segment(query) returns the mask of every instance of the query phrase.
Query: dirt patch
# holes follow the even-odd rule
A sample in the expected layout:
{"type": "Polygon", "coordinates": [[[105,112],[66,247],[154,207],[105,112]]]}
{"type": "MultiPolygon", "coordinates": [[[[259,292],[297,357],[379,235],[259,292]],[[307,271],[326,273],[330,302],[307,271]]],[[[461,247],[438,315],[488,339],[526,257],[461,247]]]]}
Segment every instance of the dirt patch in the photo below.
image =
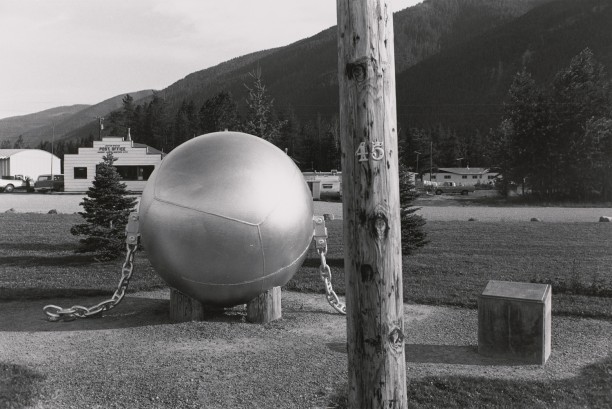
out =
{"type": "MultiPolygon", "coordinates": [[[[36,391],[31,398],[39,407],[54,408],[120,407],[140,408],[162,407],[253,408],[279,407],[288,408],[309,408],[324,407],[336,390],[346,383],[346,319],[332,310],[321,295],[283,292],[283,319],[266,325],[249,324],[245,322],[243,309],[239,308],[204,322],[172,324],[168,318],[168,291],[129,294],[122,304],[102,318],[59,323],[46,322],[41,308],[48,303],[66,306],[77,304],[90,305],[100,301],[99,297],[68,300],[14,301],[0,304],[0,362],[40,373],[36,391]]],[[[477,354],[477,312],[473,310],[415,305],[405,305],[407,377],[412,379],[435,375],[482,375],[493,378],[548,380],[570,378],[578,375],[585,366],[604,358],[610,351],[609,335],[612,331],[612,321],[553,317],[552,355],[547,365],[520,365],[483,358],[477,354]]]]}

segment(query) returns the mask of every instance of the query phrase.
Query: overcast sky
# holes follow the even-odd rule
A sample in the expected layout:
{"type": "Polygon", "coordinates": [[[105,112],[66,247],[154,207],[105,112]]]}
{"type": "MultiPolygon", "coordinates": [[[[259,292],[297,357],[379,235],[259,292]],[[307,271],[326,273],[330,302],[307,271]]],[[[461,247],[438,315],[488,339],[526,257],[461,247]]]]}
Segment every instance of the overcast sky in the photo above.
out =
{"type": "MultiPolygon", "coordinates": [[[[328,0],[0,0],[0,118],[32,113],[58,106],[78,104],[94,104],[116,95],[147,89],[162,89],[191,73],[248,53],[285,45],[313,35],[336,24],[336,1],[328,0]]],[[[391,0],[392,10],[397,11],[421,2],[423,0],[391,0]]]]}

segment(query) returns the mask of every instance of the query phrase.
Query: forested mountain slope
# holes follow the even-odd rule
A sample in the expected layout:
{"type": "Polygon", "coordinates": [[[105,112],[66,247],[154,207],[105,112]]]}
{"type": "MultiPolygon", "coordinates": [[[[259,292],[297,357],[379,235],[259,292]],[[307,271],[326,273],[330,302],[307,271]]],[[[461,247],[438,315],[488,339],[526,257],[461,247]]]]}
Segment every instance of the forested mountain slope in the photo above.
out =
{"type": "Polygon", "coordinates": [[[484,131],[499,123],[503,101],[507,93],[513,77],[524,66],[539,83],[550,82],[559,69],[569,64],[571,58],[587,47],[591,49],[598,60],[612,72],[612,0],[558,0],[543,5],[508,23],[498,27],[470,41],[443,51],[397,75],[398,120],[408,126],[424,127],[439,122],[450,128],[473,132],[476,127],[484,131]]]}
{"type": "Polygon", "coordinates": [[[11,141],[21,135],[31,130],[45,126],[52,122],[58,122],[70,117],[76,113],[88,107],[88,105],[74,105],[58,107],[31,114],[11,117],[0,119],[0,141],[8,140],[11,141]]]}
{"type": "MultiPolygon", "coordinates": [[[[31,147],[35,147],[42,141],[48,140],[50,135],[54,132],[56,137],[60,138],[69,133],[93,122],[98,123],[96,118],[107,116],[111,112],[121,107],[124,95],[118,95],[91,106],[89,106],[60,121],[55,121],[55,129],[53,132],[53,124],[48,122],[43,126],[24,133],[24,141],[31,147]]],[[[144,90],[130,93],[136,99],[145,100],[153,95],[153,90],[144,90]]]]}
{"type": "MultiPolygon", "coordinates": [[[[474,148],[488,143],[483,135],[499,124],[503,102],[515,74],[524,66],[539,83],[546,83],[580,51],[589,46],[596,58],[612,71],[612,29],[612,0],[429,0],[394,14],[398,115],[402,139],[409,139],[406,133],[414,129],[434,142],[434,161],[441,166],[454,166],[459,150],[468,154],[471,166],[488,166],[479,162],[486,154],[474,148]]],[[[318,169],[328,168],[337,154],[337,132],[338,94],[336,28],[332,27],[311,37],[286,46],[246,55],[189,75],[143,101],[133,93],[135,107],[129,109],[134,132],[140,141],[168,151],[179,143],[203,131],[202,108],[222,91],[226,92],[224,109],[231,107],[244,116],[246,108],[247,85],[252,85],[250,73],[260,69],[261,78],[279,116],[288,121],[282,133],[288,148],[306,164],[318,169]]],[[[67,134],[68,139],[74,140],[97,134],[97,123],[91,123],[67,134]]],[[[115,114],[121,129],[121,114],[115,114]]]]}
{"type": "MultiPolygon", "coordinates": [[[[240,104],[246,93],[244,85],[250,72],[260,66],[265,84],[277,102],[278,109],[292,107],[301,119],[311,119],[320,114],[326,117],[334,115],[338,109],[337,68],[337,48],[336,27],[332,27],[311,37],[283,47],[239,58],[209,69],[193,73],[162,91],[170,112],[176,112],[183,100],[191,100],[198,106],[222,90],[230,91],[240,104]]],[[[394,18],[396,69],[397,74],[443,50],[452,48],[508,21],[549,0],[427,0],[422,4],[396,12],[394,18]]]]}

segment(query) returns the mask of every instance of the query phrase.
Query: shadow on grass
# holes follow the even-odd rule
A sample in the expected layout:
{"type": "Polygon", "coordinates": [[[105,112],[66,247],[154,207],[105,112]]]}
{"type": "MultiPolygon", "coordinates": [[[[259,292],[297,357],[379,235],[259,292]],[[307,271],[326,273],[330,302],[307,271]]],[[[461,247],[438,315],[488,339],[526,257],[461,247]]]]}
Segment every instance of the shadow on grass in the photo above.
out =
{"type": "Polygon", "coordinates": [[[8,256],[0,257],[0,265],[16,267],[37,267],[60,266],[83,266],[91,264],[95,262],[93,254],[72,254],[71,255],[48,257],[50,256],[35,256],[31,255],[21,256],[8,256]]]}
{"type": "MultiPolygon", "coordinates": [[[[302,267],[318,268],[321,264],[321,260],[318,258],[308,258],[303,261],[302,267]]],[[[327,260],[326,258],[326,263],[331,267],[344,267],[344,259],[340,258],[328,258],[327,260]]]]}
{"type": "Polygon", "coordinates": [[[27,300],[11,301],[0,303],[0,331],[12,332],[31,331],[71,331],[94,330],[128,328],[152,325],[170,324],[169,313],[169,300],[165,299],[139,297],[126,295],[122,302],[114,308],[101,314],[101,317],[94,317],[69,321],[49,322],[42,309],[47,305],[55,305],[65,309],[75,305],[90,307],[108,299],[108,296],[69,298],[61,298],[35,301],[27,300]]]}
{"type": "MultiPolygon", "coordinates": [[[[409,380],[407,384],[408,404],[410,408],[452,407],[461,408],[535,408],[572,408],[576,407],[591,408],[612,407],[612,355],[599,362],[586,366],[577,377],[561,380],[546,381],[499,379],[493,379],[482,377],[454,376],[439,377],[435,376],[409,380]]],[[[347,387],[346,383],[337,388],[335,393],[330,396],[330,406],[337,408],[348,408],[347,387]]]]}
{"type": "Polygon", "coordinates": [[[60,298],[93,297],[97,296],[102,297],[107,297],[112,296],[114,290],[93,289],[81,288],[59,288],[55,289],[51,288],[0,288],[0,300],[5,301],[45,300],[46,299],[60,298]]]}
{"type": "Polygon", "coordinates": [[[40,383],[46,378],[41,374],[19,365],[4,362],[0,362],[0,408],[12,408],[16,409],[30,407],[34,404],[35,399],[40,395],[40,383]]]}
{"type": "MultiPolygon", "coordinates": [[[[435,345],[413,344],[405,344],[405,356],[406,362],[413,363],[425,363],[442,364],[465,365],[496,366],[518,366],[525,365],[525,363],[504,359],[486,357],[478,354],[476,345],[435,345]]],[[[346,343],[327,343],[327,347],[336,352],[347,353],[346,343]]]]}
{"type": "MultiPolygon", "coordinates": [[[[116,307],[97,316],[66,321],[49,322],[42,309],[49,304],[63,308],[69,308],[76,305],[88,308],[109,299],[112,293],[108,291],[106,294],[95,296],[62,298],[27,300],[17,300],[0,302],[0,332],[45,331],[73,331],[96,330],[130,328],[155,325],[178,324],[182,323],[169,320],[170,301],[162,295],[154,295],[152,299],[147,296],[128,294],[116,307]]],[[[203,322],[222,322],[227,323],[246,322],[246,308],[243,304],[239,306],[204,312],[203,322]]]]}

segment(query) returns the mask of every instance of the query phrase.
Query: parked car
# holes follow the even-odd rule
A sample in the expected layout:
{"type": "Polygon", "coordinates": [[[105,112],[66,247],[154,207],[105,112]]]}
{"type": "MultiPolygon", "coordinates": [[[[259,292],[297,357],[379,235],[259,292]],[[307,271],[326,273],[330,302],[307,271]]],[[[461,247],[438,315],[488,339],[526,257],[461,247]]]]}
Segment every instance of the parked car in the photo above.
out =
{"type": "Polygon", "coordinates": [[[7,193],[11,193],[16,189],[26,189],[26,183],[22,176],[18,175],[19,176],[2,176],[0,179],[0,191],[3,191],[7,193]]]}
{"type": "Polygon", "coordinates": [[[435,193],[436,195],[440,195],[443,193],[459,193],[462,195],[468,195],[469,192],[475,192],[475,187],[471,185],[458,185],[454,182],[445,182],[443,183],[431,188],[435,193]]]}
{"type": "Polygon", "coordinates": [[[34,185],[34,189],[36,192],[59,191],[64,191],[64,175],[60,174],[46,174],[39,176],[34,185]]]}

